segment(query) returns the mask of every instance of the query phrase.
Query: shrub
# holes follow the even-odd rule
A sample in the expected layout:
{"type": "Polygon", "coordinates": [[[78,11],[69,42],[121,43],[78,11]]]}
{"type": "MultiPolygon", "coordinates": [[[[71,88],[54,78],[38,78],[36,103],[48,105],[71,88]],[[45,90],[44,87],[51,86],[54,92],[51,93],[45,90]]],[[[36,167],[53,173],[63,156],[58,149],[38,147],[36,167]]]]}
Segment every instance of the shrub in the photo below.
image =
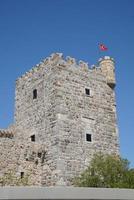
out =
{"type": "Polygon", "coordinates": [[[113,155],[109,155],[95,154],[91,162],[89,167],[78,177],[75,178],[73,182],[75,186],[86,187],[97,187],[116,188],[134,188],[134,169],[130,169],[129,166],[129,161],[118,156],[113,155]]]}

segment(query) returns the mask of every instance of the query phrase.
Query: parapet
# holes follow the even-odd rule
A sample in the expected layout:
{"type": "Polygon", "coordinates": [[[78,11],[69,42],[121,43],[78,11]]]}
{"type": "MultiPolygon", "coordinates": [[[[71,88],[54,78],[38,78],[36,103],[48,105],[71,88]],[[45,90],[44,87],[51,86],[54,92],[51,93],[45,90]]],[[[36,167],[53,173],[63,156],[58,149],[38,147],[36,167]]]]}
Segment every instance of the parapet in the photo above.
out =
{"type": "MultiPolygon", "coordinates": [[[[105,58],[100,58],[98,64],[99,65],[93,65],[89,66],[88,63],[81,60],[77,62],[75,58],[68,56],[65,58],[64,58],[62,53],[54,53],[47,57],[47,58],[42,60],[39,64],[36,65],[30,70],[20,77],[17,80],[26,79],[31,76],[35,73],[39,71],[41,72],[42,71],[46,73],[50,70],[56,66],[66,67],[64,68],[68,70],[73,70],[78,71],[75,69],[78,69],[86,73],[92,73],[96,75],[96,74],[104,77],[105,80],[106,78],[107,83],[110,87],[114,88],[115,84],[114,67],[114,59],[108,56],[103,57],[105,58]]],[[[99,76],[95,76],[96,78],[99,76]]]]}
{"type": "Polygon", "coordinates": [[[111,61],[115,63],[115,62],[114,58],[113,58],[109,56],[104,56],[104,57],[99,59],[98,62],[107,61],[111,60],[111,61]]]}
{"type": "Polygon", "coordinates": [[[0,129],[0,138],[13,138],[14,137],[14,133],[10,130],[6,129],[0,129]]]}

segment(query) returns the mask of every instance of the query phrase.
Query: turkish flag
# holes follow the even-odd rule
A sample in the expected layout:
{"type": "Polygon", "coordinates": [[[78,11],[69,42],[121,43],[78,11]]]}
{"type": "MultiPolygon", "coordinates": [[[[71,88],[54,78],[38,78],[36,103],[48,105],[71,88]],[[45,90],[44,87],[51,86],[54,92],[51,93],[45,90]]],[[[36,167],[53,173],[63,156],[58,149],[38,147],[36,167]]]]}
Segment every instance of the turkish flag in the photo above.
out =
{"type": "Polygon", "coordinates": [[[101,51],[105,51],[109,49],[103,44],[99,44],[99,48],[101,51]]]}

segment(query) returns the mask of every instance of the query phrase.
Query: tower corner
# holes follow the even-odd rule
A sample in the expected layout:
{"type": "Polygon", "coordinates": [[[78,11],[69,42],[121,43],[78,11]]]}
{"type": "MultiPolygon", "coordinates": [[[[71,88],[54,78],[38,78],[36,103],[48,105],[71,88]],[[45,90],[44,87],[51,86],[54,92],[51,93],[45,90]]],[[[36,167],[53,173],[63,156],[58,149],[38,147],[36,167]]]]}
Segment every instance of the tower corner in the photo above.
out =
{"type": "Polygon", "coordinates": [[[99,59],[98,64],[98,65],[100,68],[103,74],[106,78],[106,81],[109,86],[113,89],[114,89],[116,85],[115,74],[115,61],[112,57],[108,56],[104,56],[104,57],[99,59]]]}

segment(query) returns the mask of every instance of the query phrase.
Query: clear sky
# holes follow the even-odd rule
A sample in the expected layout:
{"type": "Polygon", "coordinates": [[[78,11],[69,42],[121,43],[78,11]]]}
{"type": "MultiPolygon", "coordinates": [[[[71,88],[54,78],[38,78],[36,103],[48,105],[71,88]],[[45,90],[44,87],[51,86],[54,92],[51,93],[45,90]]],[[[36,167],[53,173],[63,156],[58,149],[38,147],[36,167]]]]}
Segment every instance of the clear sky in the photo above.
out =
{"type": "Polygon", "coordinates": [[[121,155],[126,158],[131,162],[131,166],[134,167],[134,1],[132,0],[0,0],[0,127],[4,128],[13,122],[15,81],[15,79],[21,75],[44,58],[55,52],[63,52],[64,56],[70,55],[78,60],[82,60],[87,61],[90,65],[95,64],[99,58],[98,43],[103,43],[110,49],[106,52],[101,53],[101,56],[108,55],[114,57],[116,61],[116,80],[117,78],[116,94],[118,121],[120,135],[121,155]]]}

